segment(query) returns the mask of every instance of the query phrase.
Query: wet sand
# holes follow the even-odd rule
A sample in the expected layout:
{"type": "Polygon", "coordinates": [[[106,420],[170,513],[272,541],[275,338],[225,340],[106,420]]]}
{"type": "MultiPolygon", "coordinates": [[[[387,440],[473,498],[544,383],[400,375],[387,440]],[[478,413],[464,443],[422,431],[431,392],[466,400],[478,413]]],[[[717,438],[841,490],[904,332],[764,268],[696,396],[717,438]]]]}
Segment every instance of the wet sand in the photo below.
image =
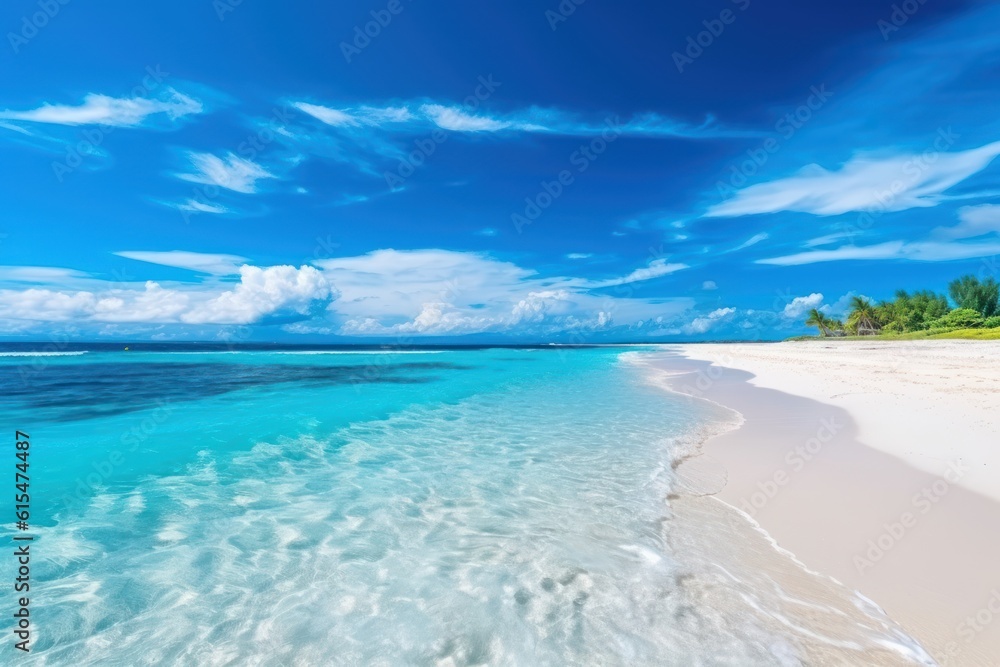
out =
{"type": "Polygon", "coordinates": [[[745,420],[740,427],[708,440],[699,455],[681,466],[689,483],[751,516],[782,547],[809,568],[831,576],[877,603],[943,665],[1000,665],[1000,435],[1000,344],[979,342],[865,343],[845,342],[666,346],[669,352],[650,358],[667,387],[735,409],[745,420]]]}

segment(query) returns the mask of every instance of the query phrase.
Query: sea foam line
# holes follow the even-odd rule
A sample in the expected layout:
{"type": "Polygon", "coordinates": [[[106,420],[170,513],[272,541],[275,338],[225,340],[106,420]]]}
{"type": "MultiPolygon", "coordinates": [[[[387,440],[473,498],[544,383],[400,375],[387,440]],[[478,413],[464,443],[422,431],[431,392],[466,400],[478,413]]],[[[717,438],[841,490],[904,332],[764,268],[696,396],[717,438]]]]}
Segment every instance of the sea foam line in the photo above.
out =
{"type": "Polygon", "coordinates": [[[86,351],[70,351],[66,352],[0,352],[0,357],[47,357],[70,356],[79,356],[89,353],[86,351]]]}

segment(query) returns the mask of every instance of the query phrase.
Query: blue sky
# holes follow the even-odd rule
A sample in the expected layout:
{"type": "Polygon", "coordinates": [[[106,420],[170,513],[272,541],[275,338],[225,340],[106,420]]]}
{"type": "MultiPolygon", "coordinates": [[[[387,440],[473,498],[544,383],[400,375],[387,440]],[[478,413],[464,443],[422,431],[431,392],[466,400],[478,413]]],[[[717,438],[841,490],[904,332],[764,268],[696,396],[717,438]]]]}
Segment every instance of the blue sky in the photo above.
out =
{"type": "Polygon", "coordinates": [[[593,1],[430,3],[406,0],[324,3],[190,0],[138,7],[133,2],[8,1],[0,11],[0,132],[3,214],[0,220],[0,336],[13,339],[238,340],[567,340],[579,342],[781,338],[801,332],[804,310],[819,306],[836,316],[851,293],[886,299],[899,287],[939,289],[961,273],[995,274],[1000,247],[998,72],[1000,8],[989,3],[763,2],[759,0],[615,5],[593,1]]]}

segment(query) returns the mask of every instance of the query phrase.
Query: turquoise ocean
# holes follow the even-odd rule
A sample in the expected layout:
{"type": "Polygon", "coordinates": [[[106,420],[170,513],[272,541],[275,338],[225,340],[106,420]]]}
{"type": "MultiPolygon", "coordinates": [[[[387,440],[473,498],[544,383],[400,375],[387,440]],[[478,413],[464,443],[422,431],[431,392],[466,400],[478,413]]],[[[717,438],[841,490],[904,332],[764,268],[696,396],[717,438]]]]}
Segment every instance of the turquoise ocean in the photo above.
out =
{"type": "MultiPolygon", "coordinates": [[[[690,455],[708,428],[731,417],[719,407],[662,389],[639,359],[664,352],[651,347],[532,347],[436,349],[287,348],[175,345],[59,347],[0,345],[0,410],[12,468],[14,430],[30,433],[33,646],[30,655],[15,655],[20,665],[809,665],[811,655],[846,655],[844,664],[930,664],[920,648],[875,608],[844,589],[818,602],[743,575],[719,548],[697,550],[700,542],[725,545],[733,518],[677,521],[677,462],[690,455]],[[851,619],[835,634],[821,631],[824,617],[851,619]]],[[[16,532],[5,501],[0,538],[6,546],[16,532]]],[[[4,588],[15,577],[12,557],[0,560],[4,588]]],[[[0,657],[14,655],[9,630],[0,657]]]]}

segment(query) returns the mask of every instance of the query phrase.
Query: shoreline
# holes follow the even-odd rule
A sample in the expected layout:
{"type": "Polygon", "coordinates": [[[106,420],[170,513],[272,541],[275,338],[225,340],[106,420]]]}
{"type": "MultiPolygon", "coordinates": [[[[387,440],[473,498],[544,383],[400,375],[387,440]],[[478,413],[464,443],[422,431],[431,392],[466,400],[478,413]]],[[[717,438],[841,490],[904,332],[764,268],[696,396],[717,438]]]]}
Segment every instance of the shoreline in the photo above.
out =
{"type": "MultiPolygon", "coordinates": [[[[680,465],[693,485],[751,518],[780,547],[808,569],[830,577],[875,602],[942,665],[1000,664],[1000,539],[994,527],[1000,524],[1000,503],[993,498],[996,448],[985,449],[982,433],[989,428],[995,395],[967,397],[983,379],[962,374],[960,366],[982,364],[1000,346],[948,349],[941,359],[941,343],[919,345],[890,343],[873,348],[849,341],[843,357],[802,343],[666,345],[669,356],[645,355],[668,389],[707,400],[743,416],[742,424],[706,438],[699,451],[680,465]],[[863,372],[855,356],[874,367],[880,392],[855,381],[856,394],[842,392],[835,375],[863,372]],[[804,356],[818,354],[829,370],[815,369],[804,356]],[[958,401],[965,404],[941,425],[942,412],[958,401]],[[884,439],[898,429],[908,433],[905,443],[884,439]],[[948,430],[950,438],[942,440],[926,421],[948,430]],[[906,371],[915,366],[921,369],[916,380],[906,371]]],[[[988,373],[1000,373],[1000,361],[987,365],[988,373]]]]}

